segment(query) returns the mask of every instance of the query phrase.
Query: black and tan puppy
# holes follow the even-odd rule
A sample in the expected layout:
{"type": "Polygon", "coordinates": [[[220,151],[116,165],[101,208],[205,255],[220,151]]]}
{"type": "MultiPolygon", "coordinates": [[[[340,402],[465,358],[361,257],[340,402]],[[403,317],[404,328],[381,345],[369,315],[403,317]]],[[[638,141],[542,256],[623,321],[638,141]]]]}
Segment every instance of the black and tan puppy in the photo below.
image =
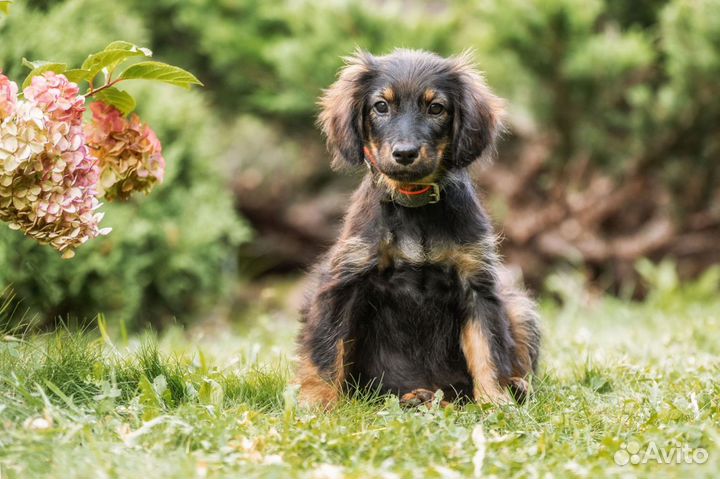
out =
{"type": "Polygon", "coordinates": [[[367,164],[370,170],[351,199],[341,236],[315,271],[315,283],[303,312],[303,325],[299,340],[300,363],[297,377],[303,402],[331,405],[343,391],[371,389],[400,395],[403,402],[416,403],[430,400],[439,388],[447,399],[504,402],[512,397],[525,398],[527,387],[526,377],[536,369],[540,336],[534,304],[521,292],[499,283],[499,264],[491,224],[477,197],[466,167],[477,159],[492,152],[501,124],[502,102],[492,94],[466,56],[446,59],[423,51],[399,50],[379,58],[363,52],[356,53],[321,99],[320,121],[335,166],[367,164]]]}

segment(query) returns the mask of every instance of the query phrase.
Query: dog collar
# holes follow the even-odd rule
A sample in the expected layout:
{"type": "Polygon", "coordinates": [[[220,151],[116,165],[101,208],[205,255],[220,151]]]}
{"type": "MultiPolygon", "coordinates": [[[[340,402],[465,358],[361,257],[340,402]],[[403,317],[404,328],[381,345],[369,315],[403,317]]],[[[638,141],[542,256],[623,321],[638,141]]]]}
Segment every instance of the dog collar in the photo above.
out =
{"type": "Polygon", "coordinates": [[[402,188],[398,188],[394,191],[387,192],[382,200],[384,202],[390,202],[398,204],[404,207],[409,207],[414,208],[436,203],[440,201],[440,186],[436,183],[412,183],[407,185],[408,189],[402,188]]]}
{"type": "MultiPolygon", "coordinates": [[[[403,186],[386,192],[382,200],[384,202],[391,202],[402,206],[411,208],[420,207],[440,202],[441,196],[441,188],[439,184],[434,182],[428,183],[404,183],[403,186]]],[[[373,156],[368,148],[364,146],[364,160],[371,173],[383,174],[379,169],[373,156]]]]}

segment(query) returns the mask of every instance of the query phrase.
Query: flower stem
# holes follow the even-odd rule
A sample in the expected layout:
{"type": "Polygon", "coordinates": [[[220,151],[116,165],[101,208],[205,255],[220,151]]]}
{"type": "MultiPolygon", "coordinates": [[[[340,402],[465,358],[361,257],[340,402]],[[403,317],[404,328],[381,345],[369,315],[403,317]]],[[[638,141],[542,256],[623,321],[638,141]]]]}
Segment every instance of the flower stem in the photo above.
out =
{"type": "Polygon", "coordinates": [[[116,79],[111,81],[110,81],[106,84],[96,89],[93,89],[92,84],[91,84],[90,88],[86,94],[84,95],[86,98],[91,97],[95,94],[99,92],[108,88],[112,87],[119,82],[123,80],[121,79],[116,79]]]}

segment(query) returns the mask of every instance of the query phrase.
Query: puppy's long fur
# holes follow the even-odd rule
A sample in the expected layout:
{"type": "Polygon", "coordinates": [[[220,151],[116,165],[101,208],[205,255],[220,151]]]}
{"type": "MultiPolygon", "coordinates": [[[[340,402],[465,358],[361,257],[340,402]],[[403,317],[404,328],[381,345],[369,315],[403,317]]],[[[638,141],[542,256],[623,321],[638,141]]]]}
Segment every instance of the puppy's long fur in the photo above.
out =
{"type": "Polygon", "coordinates": [[[465,168],[472,162],[492,152],[501,126],[502,102],[493,95],[466,56],[446,59],[427,52],[399,50],[380,58],[358,51],[321,99],[320,123],[336,167],[370,162],[371,168],[352,197],[340,238],[316,268],[313,286],[303,313],[303,326],[298,340],[300,361],[297,378],[304,402],[330,405],[345,391],[372,389],[412,397],[415,390],[442,390],[447,399],[505,402],[510,398],[509,390],[522,400],[527,392],[526,378],[536,370],[540,337],[536,309],[524,293],[507,284],[501,284],[493,230],[465,168]],[[393,199],[429,182],[436,183],[441,191],[440,201],[413,208],[393,199]]]}

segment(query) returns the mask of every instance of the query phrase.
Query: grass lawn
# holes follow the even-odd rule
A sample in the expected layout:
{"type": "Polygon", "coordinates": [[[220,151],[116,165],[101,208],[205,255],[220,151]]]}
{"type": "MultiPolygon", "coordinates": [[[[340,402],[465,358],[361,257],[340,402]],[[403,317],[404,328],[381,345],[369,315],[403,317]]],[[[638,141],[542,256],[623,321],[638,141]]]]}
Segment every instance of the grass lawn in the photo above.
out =
{"type": "MultiPolygon", "coordinates": [[[[677,288],[653,294],[645,304],[631,304],[613,299],[566,301],[564,306],[543,305],[545,337],[541,373],[534,381],[535,395],[526,405],[490,406],[401,410],[395,397],[383,397],[343,402],[331,413],[297,408],[294,389],[288,387],[295,326],[292,320],[261,313],[250,326],[192,331],[170,330],[158,338],[150,336],[121,340],[117,331],[63,332],[42,336],[0,335],[0,478],[61,477],[239,477],[388,478],[523,477],[717,477],[720,472],[720,297],[677,288]],[[640,464],[616,465],[619,461],[640,460],[640,464]],[[686,458],[704,463],[684,464],[686,458]]],[[[566,299],[582,296],[570,291],[566,299]]]]}

